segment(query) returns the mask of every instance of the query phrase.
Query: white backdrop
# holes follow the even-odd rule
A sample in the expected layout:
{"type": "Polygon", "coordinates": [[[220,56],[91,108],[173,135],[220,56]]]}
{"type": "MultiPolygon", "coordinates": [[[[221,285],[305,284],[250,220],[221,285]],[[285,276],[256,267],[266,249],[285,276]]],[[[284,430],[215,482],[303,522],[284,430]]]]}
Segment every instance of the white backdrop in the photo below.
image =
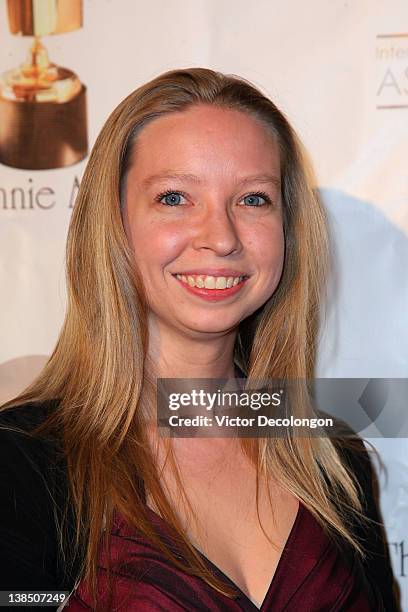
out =
{"type": "MultiPolygon", "coordinates": [[[[311,154],[332,227],[336,257],[336,282],[320,347],[318,374],[324,377],[407,377],[408,233],[408,3],[404,0],[330,0],[295,1],[259,0],[251,3],[244,0],[138,0],[84,0],[84,27],[76,31],[43,39],[52,60],[75,71],[87,88],[89,141],[91,146],[108,115],[130,91],[164,71],[178,67],[203,66],[243,76],[259,86],[285,112],[311,154]]],[[[0,401],[13,395],[31,380],[53,349],[65,310],[64,249],[67,230],[77,186],[87,160],[75,165],[55,170],[27,171],[0,165],[0,281],[2,300],[0,323],[0,401]],[[13,189],[21,188],[27,203],[42,188],[49,187],[45,207],[11,207],[13,189]]],[[[394,567],[403,592],[403,609],[408,611],[408,544],[406,528],[408,520],[408,440],[375,439],[375,443],[389,469],[389,482],[382,481],[382,504],[394,567]]],[[[4,0],[0,4],[0,73],[21,63],[32,40],[10,35],[4,0]]]]}

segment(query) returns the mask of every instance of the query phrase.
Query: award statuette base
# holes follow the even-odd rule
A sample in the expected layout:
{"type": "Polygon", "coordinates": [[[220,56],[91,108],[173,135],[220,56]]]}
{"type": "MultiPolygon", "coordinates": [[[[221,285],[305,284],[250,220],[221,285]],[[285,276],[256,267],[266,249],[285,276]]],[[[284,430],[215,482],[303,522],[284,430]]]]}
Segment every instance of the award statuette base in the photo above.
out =
{"type": "Polygon", "coordinates": [[[83,159],[88,154],[86,104],[86,87],[82,84],[79,91],[72,99],[62,102],[31,102],[24,100],[11,100],[0,95],[0,163],[17,168],[35,170],[58,168],[71,165],[83,159]]]}

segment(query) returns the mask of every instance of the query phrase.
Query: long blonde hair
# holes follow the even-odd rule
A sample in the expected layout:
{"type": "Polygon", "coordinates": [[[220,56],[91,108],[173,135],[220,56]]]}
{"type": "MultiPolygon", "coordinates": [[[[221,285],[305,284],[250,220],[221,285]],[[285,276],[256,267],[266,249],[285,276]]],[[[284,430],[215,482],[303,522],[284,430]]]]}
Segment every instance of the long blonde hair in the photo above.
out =
{"type": "MultiPolygon", "coordinates": [[[[70,496],[77,518],[76,545],[83,536],[86,540],[83,574],[96,598],[96,569],[98,548],[105,524],[105,546],[109,543],[113,512],[117,510],[177,566],[189,573],[200,576],[220,592],[233,597],[234,592],[211,573],[187,538],[172,506],[164,492],[146,439],[141,412],[142,401],[153,388],[146,366],[147,328],[147,302],[142,283],[136,272],[132,253],[125,235],[121,213],[121,194],[139,131],[149,122],[173,112],[179,112],[197,104],[208,104],[241,111],[259,119],[276,137],[280,151],[285,244],[285,260],[283,274],[277,290],[263,306],[239,324],[234,357],[249,380],[275,378],[304,379],[313,375],[320,297],[328,267],[327,231],[324,214],[316,193],[313,174],[299,139],[283,114],[262,92],[244,79],[203,68],[191,68],[166,72],[131,93],[111,114],[96,140],[82,180],[69,228],[66,256],[68,301],[66,316],[56,347],[40,375],[24,392],[3,406],[2,410],[21,404],[57,400],[51,416],[37,432],[57,428],[61,433],[67,468],[70,496]],[[148,490],[161,515],[175,530],[185,561],[170,550],[152,528],[146,511],[144,490],[148,490]]],[[[257,468],[257,475],[269,474],[303,503],[329,533],[336,534],[360,553],[360,548],[342,511],[351,511],[358,517],[361,511],[356,481],[343,464],[332,441],[327,438],[286,437],[241,440],[243,450],[257,468]]]]}

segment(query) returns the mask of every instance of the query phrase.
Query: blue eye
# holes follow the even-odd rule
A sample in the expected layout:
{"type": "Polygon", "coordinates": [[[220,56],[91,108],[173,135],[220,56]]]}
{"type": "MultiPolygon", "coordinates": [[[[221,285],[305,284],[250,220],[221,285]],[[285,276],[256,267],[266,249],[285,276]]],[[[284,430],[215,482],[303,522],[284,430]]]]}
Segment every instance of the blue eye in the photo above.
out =
{"type": "MultiPolygon", "coordinates": [[[[176,207],[182,204],[181,198],[185,198],[187,196],[183,192],[167,190],[156,197],[156,201],[170,207],[176,207]]],[[[243,200],[246,201],[246,207],[262,207],[271,204],[271,199],[267,193],[263,192],[257,192],[255,193],[251,193],[245,196],[244,196],[243,200]]]]}
{"type": "Polygon", "coordinates": [[[182,192],[170,191],[166,191],[166,192],[159,194],[156,199],[157,201],[162,203],[168,206],[178,206],[181,202],[180,203],[180,198],[184,196],[182,192]],[[162,202],[163,198],[165,200],[162,202]]]}
{"type": "Polygon", "coordinates": [[[243,199],[247,201],[247,205],[251,207],[258,207],[263,206],[266,204],[265,203],[270,204],[271,200],[267,193],[261,192],[256,192],[258,193],[253,193],[249,194],[243,198],[243,199]],[[264,199],[264,203],[263,203],[259,203],[260,199],[264,199]]]}

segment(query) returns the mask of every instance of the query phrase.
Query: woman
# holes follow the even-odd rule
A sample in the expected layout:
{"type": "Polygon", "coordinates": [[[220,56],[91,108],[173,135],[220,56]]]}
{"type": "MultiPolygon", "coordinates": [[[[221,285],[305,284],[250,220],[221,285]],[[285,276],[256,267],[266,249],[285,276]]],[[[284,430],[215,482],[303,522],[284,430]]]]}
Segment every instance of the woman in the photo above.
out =
{"type": "MultiPolygon", "coordinates": [[[[282,438],[159,438],[154,420],[156,378],[232,378],[246,375],[248,386],[255,379],[312,377],[319,297],[327,268],[327,247],[324,217],[300,143],[284,116],[269,99],[247,81],[204,68],[168,71],[130,94],[113,112],[98,137],[84,175],[71,222],[67,245],[68,311],[58,343],[44,371],[30,388],[4,407],[3,419],[8,427],[17,422],[42,423],[31,443],[47,445],[47,466],[54,465],[53,480],[59,550],[45,550],[47,576],[38,574],[37,582],[74,590],[66,609],[191,610],[396,610],[392,573],[373,490],[371,465],[360,438],[337,440],[289,436],[282,438]],[[68,495],[65,516],[62,511],[64,494],[68,495]]],[[[7,432],[10,449],[24,444],[7,432]]]]}

